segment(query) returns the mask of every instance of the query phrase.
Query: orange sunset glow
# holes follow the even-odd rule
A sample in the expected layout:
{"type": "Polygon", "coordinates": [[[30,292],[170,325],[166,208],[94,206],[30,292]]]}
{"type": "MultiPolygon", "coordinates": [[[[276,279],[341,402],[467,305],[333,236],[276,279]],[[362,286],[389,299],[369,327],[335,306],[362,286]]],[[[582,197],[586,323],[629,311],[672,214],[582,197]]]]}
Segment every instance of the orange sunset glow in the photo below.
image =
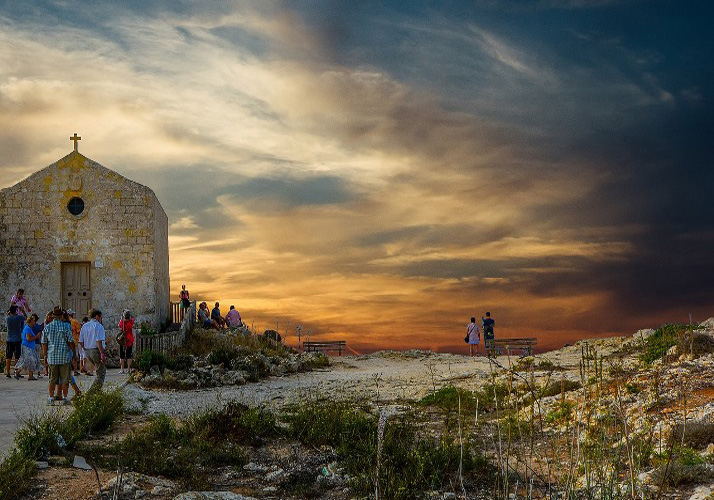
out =
{"type": "Polygon", "coordinates": [[[470,317],[492,312],[498,337],[538,336],[538,350],[555,348],[582,338],[624,334],[670,321],[702,320],[712,315],[714,216],[708,194],[712,186],[709,89],[712,59],[666,16],[639,19],[641,6],[611,2],[538,2],[499,6],[490,2],[351,4],[256,1],[211,3],[89,2],[78,11],[60,2],[26,2],[0,13],[0,187],[8,187],[71,152],[68,136],[77,131],[82,154],[155,191],[168,216],[172,301],[184,283],[194,299],[220,302],[224,315],[232,303],[256,330],[278,326],[289,344],[297,344],[295,326],[317,338],[346,340],[359,353],[388,348],[465,352],[464,333],[470,317]]]}

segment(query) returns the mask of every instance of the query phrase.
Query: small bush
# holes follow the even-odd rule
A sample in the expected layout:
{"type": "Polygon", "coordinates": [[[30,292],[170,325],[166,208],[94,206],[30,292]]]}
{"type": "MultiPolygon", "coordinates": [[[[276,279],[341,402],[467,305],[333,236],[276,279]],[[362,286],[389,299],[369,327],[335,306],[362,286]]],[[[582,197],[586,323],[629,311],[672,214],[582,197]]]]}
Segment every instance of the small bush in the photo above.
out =
{"type": "Polygon", "coordinates": [[[222,364],[226,367],[230,366],[232,360],[236,358],[238,354],[235,349],[223,346],[219,346],[210,353],[207,358],[207,362],[212,365],[218,365],[222,364]]]}
{"type": "Polygon", "coordinates": [[[323,353],[316,353],[316,354],[307,358],[303,358],[303,368],[306,370],[310,370],[314,369],[325,368],[329,366],[330,362],[328,356],[323,353]]]}
{"type": "Polygon", "coordinates": [[[59,412],[52,411],[45,413],[38,413],[32,415],[24,421],[22,427],[19,428],[15,436],[15,445],[18,451],[23,456],[33,460],[43,459],[50,455],[58,452],[60,448],[58,442],[58,437],[63,433],[63,418],[59,412]]]}
{"type": "Polygon", "coordinates": [[[193,433],[211,440],[231,439],[237,442],[255,442],[257,438],[266,438],[276,435],[277,431],[275,416],[271,412],[256,408],[250,408],[233,400],[219,410],[209,410],[190,419],[187,424],[193,433]]]}
{"type": "Polygon", "coordinates": [[[551,425],[563,423],[569,421],[571,418],[572,412],[576,404],[568,401],[564,401],[558,403],[553,409],[546,414],[545,419],[546,423],[551,425]]]}
{"type": "Polygon", "coordinates": [[[64,446],[71,449],[76,442],[91,433],[106,431],[123,412],[124,402],[119,390],[110,392],[100,392],[83,395],[75,400],[75,407],[68,417],[57,411],[50,411],[33,415],[26,420],[15,436],[15,444],[18,451],[24,456],[35,460],[44,458],[51,454],[58,454],[64,446]]]}
{"type": "Polygon", "coordinates": [[[668,350],[675,345],[682,343],[687,332],[692,332],[703,328],[698,325],[674,324],[666,324],[661,326],[651,335],[645,340],[644,347],[644,351],[640,358],[645,362],[650,364],[656,360],[664,358],[668,350]]]}
{"type": "Polygon", "coordinates": [[[0,498],[9,500],[19,498],[30,484],[30,480],[34,476],[36,468],[33,460],[20,452],[15,450],[0,463],[0,498]]]}
{"type": "Polygon", "coordinates": [[[462,412],[476,409],[476,398],[473,392],[450,385],[449,385],[421,399],[418,404],[422,406],[434,406],[446,411],[450,411],[457,412],[459,407],[459,398],[462,412]]]}
{"type": "MultiPolygon", "coordinates": [[[[452,480],[458,470],[460,451],[459,445],[445,436],[439,438],[423,437],[414,424],[412,415],[390,417],[385,427],[379,482],[380,495],[386,498],[413,498],[421,496],[424,491],[442,488],[452,480]]],[[[377,456],[377,417],[363,410],[343,403],[314,403],[294,408],[284,417],[289,424],[291,434],[306,444],[317,446],[327,445],[334,448],[352,479],[353,486],[362,494],[368,494],[374,490],[375,471],[377,456]]],[[[466,474],[477,470],[487,475],[490,471],[484,458],[475,454],[469,444],[464,447],[463,469],[466,474]]]]}
{"type": "Polygon", "coordinates": [[[162,371],[171,364],[168,357],[160,353],[145,349],[139,356],[137,363],[140,370],[145,372],[149,372],[152,366],[158,366],[162,371]]]}
{"type": "Polygon", "coordinates": [[[657,465],[653,476],[656,482],[660,483],[664,480],[665,484],[675,487],[686,484],[695,484],[707,482],[712,478],[712,473],[706,460],[702,457],[693,449],[686,447],[675,447],[672,451],[671,456],[667,453],[657,454],[655,461],[657,465]]]}
{"type": "Polygon", "coordinates": [[[704,422],[690,421],[685,424],[681,423],[677,424],[672,431],[672,438],[675,442],[682,443],[686,446],[697,448],[701,448],[705,447],[710,443],[714,442],[714,422],[704,422]]]}
{"type": "Polygon", "coordinates": [[[192,355],[177,355],[171,362],[171,369],[176,370],[186,371],[191,369],[194,365],[194,361],[192,355]]]}
{"type": "Polygon", "coordinates": [[[139,334],[143,336],[154,335],[158,332],[156,330],[152,328],[150,324],[146,322],[142,322],[140,325],[139,334]]]}
{"type": "Polygon", "coordinates": [[[515,394],[515,389],[511,389],[508,384],[504,383],[490,382],[485,384],[476,392],[475,396],[479,401],[479,408],[485,411],[490,411],[496,409],[496,403],[500,407],[504,407],[504,400],[508,397],[515,394]]]}
{"type": "Polygon", "coordinates": [[[65,440],[68,444],[72,444],[87,435],[108,430],[111,426],[124,411],[124,400],[118,389],[110,392],[99,392],[88,394],[84,394],[75,400],[74,409],[62,425],[65,440]]]}
{"type": "Polygon", "coordinates": [[[180,481],[186,487],[199,488],[208,487],[208,478],[213,475],[218,467],[231,466],[240,466],[246,463],[246,457],[240,446],[246,444],[261,444],[260,439],[276,435],[277,429],[274,415],[261,409],[251,408],[236,402],[231,402],[222,408],[204,412],[182,421],[176,421],[165,415],[152,416],[146,425],[133,431],[120,442],[106,447],[90,447],[85,451],[99,464],[115,467],[118,461],[124,468],[145,474],[162,476],[180,481]]]}

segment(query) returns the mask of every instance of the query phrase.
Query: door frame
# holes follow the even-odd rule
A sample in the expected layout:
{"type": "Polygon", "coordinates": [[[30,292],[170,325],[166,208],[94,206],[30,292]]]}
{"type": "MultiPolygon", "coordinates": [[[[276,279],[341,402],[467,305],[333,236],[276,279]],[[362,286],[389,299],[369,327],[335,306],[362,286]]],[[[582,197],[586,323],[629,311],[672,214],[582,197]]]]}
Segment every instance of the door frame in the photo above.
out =
{"type": "Polygon", "coordinates": [[[91,309],[92,305],[92,291],[91,282],[92,270],[91,261],[61,261],[60,264],[61,292],[61,305],[62,309],[67,309],[65,301],[65,275],[64,270],[66,265],[79,264],[86,264],[88,268],[89,280],[89,287],[90,295],[89,300],[91,309]]]}

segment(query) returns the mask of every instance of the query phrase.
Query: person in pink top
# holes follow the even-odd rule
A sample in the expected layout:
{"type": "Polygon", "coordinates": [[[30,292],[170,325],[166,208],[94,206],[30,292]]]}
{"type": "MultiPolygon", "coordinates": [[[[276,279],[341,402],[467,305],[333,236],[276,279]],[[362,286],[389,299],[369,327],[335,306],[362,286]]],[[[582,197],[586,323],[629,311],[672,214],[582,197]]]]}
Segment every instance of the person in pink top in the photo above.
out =
{"type": "Polygon", "coordinates": [[[20,288],[15,295],[11,298],[11,305],[15,305],[18,309],[18,313],[26,317],[32,312],[29,306],[27,299],[24,294],[24,289],[20,288]]]}
{"type": "Polygon", "coordinates": [[[127,366],[127,373],[131,371],[131,366],[134,340],[133,329],[135,320],[129,311],[125,311],[122,318],[118,324],[120,331],[123,335],[124,341],[119,343],[120,357],[120,373],[125,373],[124,369],[125,361],[127,366]]]}
{"type": "Polygon", "coordinates": [[[230,309],[225,318],[226,322],[229,327],[238,327],[243,326],[242,320],[240,315],[238,311],[236,310],[234,305],[230,305],[230,309]]]}

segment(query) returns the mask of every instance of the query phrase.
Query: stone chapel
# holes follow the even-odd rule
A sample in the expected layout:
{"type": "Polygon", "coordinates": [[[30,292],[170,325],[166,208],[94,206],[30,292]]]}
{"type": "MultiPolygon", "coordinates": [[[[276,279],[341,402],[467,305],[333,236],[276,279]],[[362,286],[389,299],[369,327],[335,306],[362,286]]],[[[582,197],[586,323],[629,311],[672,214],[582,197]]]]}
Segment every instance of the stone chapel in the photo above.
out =
{"type": "Polygon", "coordinates": [[[13,294],[20,288],[24,289],[31,308],[44,320],[44,314],[56,305],[75,310],[79,320],[93,308],[102,310],[105,327],[115,328],[124,309],[130,309],[138,323],[147,322],[157,329],[165,323],[170,314],[168,238],[168,218],[154,192],[147,187],[130,180],[78,153],[77,142],[81,138],[74,134],[74,151],[58,161],[31,175],[14,186],[0,190],[0,302],[6,310],[13,294]]]}

